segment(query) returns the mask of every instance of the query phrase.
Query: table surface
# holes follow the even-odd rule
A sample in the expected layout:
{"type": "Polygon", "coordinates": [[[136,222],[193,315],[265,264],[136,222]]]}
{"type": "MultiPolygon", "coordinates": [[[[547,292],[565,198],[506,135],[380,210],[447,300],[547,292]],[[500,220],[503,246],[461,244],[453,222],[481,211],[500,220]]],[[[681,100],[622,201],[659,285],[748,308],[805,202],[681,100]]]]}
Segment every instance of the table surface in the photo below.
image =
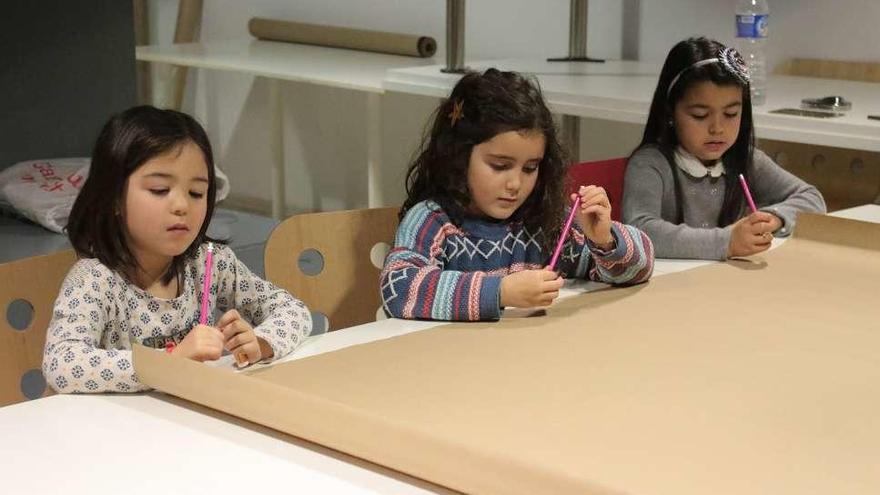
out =
{"type": "MultiPolygon", "coordinates": [[[[0,408],[0,474],[9,493],[114,493],[153,494],[162,492],[236,494],[256,489],[288,491],[292,488],[302,493],[339,493],[356,494],[389,493],[405,494],[450,493],[443,488],[274,431],[164,394],[59,395],[0,408]]],[[[439,326],[441,322],[389,319],[310,337],[287,361],[439,326]]],[[[714,262],[692,260],[656,260],[656,277],[714,262]]],[[[880,205],[866,205],[834,213],[838,216],[880,223],[880,205]]],[[[563,289],[563,297],[604,286],[593,282],[576,282],[563,289]]],[[[214,365],[232,367],[228,356],[214,365]]]]}

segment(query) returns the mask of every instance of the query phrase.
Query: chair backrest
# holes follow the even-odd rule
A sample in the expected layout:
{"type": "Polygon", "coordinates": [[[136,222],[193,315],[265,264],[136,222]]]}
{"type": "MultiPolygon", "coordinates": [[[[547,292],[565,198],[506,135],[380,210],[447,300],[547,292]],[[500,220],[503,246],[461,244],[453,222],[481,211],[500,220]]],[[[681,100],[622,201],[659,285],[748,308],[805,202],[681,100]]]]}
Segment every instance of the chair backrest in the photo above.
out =
{"type": "Polygon", "coordinates": [[[379,275],[385,257],[393,241],[398,224],[398,207],[301,214],[290,217],[277,226],[267,241],[265,255],[266,274],[269,281],[287,290],[307,305],[314,316],[319,313],[313,333],[320,333],[321,315],[329,320],[324,330],[335,330],[374,321],[381,308],[379,289],[379,275]]]}
{"type": "Polygon", "coordinates": [[[37,256],[0,264],[0,301],[4,312],[0,324],[0,406],[41,397],[52,392],[46,386],[41,370],[42,357],[47,328],[52,316],[53,306],[63,279],[75,261],[75,254],[71,249],[46,255],[37,256]]]}
{"type": "Polygon", "coordinates": [[[624,182],[624,178],[627,162],[626,157],[573,164],[568,167],[566,193],[568,195],[577,190],[580,185],[595,185],[603,187],[608,195],[612,209],[612,219],[620,222],[624,182]]]}

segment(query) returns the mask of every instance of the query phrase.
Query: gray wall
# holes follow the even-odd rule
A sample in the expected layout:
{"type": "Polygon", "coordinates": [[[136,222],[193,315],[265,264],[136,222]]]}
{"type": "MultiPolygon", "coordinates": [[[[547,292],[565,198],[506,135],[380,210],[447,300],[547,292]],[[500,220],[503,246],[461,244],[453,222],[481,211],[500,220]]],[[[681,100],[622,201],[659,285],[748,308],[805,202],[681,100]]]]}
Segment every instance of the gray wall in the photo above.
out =
{"type": "Polygon", "coordinates": [[[101,127],[111,114],[132,106],[136,100],[132,1],[114,0],[65,1],[59,0],[30,0],[26,1],[5,2],[0,20],[0,170],[20,160],[72,156],[88,156],[101,127]]]}

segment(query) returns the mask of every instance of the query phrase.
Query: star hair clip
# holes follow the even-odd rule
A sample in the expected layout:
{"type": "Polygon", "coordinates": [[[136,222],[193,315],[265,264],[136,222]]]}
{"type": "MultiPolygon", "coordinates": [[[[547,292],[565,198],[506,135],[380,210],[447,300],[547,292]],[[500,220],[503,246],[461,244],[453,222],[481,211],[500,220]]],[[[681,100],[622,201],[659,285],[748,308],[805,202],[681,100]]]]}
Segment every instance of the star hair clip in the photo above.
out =
{"type": "Polygon", "coordinates": [[[464,117],[463,108],[463,100],[459,99],[453,103],[453,108],[448,115],[450,120],[450,124],[453,128],[458,121],[464,117]]]}
{"type": "Polygon", "coordinates": [[[750,82],[750,77],[749,70],[744,60],[738,51],[731,47],[725,47],[719,55],[720,61],[725,68],[744,84],[748,85],[750,82]]]}

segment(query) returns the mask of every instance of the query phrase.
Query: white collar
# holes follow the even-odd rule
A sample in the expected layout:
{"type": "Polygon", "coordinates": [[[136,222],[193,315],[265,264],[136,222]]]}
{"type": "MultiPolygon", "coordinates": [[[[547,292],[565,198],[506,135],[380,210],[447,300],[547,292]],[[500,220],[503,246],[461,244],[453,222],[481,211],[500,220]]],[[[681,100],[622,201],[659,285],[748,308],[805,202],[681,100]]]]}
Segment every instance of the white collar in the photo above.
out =
{"type": "Polygon", "coordinates": [[[679,145],[674,152],[675,163],[681,170],[696,178],[701,178],[709,175],[714,178],[719,177],[726,172],[723,162],[719,160],[711,166],[706,166],[696,157],[679,145]]]}

